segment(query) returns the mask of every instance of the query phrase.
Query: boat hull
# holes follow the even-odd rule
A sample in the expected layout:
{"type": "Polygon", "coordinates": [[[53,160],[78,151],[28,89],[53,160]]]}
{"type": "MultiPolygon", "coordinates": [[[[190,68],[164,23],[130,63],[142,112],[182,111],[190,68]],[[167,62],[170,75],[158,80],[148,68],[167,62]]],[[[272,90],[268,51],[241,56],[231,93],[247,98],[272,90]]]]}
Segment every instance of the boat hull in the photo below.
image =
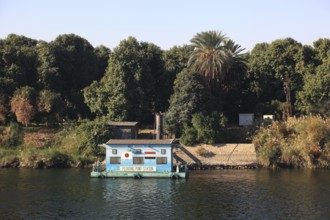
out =
{"type": "Polygon", "coordinates": [[[96,178],[134,178],[138,179],[145,178],[166,178],[179,179],[183,179],[188,178],[188,172],[139,172],[141,173],[133,172],[111,171],[101,171],[103,172],[92,171],[91,173],[91,177],[96,178]]]}

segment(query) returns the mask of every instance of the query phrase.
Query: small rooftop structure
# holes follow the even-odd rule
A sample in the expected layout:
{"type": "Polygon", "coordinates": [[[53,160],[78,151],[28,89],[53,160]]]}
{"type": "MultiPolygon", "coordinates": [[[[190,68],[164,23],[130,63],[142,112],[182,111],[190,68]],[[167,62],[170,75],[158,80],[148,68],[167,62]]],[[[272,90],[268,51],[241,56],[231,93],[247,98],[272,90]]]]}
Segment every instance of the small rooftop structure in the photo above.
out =
{"type": "Polygon", "coordinates": [[[118,122],[108,121],[110,122],[106,122],[105,124],[111,126],[123,126],[127,127],[125,126],[132,127],[138,125],[138,122],[118,122]]]}
{"type": "Polygon", "coordinates": [[[114,133],[114,137],[118,139],[137,139],[138,137],[138,122],[116,122],[111,121],[104,123],[109,126],[113,129],[114,133]]]}

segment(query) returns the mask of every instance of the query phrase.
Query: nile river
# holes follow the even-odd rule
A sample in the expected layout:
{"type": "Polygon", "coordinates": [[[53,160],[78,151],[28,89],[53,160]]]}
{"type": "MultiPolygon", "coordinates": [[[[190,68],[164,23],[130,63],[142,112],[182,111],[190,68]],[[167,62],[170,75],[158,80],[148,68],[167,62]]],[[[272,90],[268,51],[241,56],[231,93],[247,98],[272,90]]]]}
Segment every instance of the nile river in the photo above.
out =
{"type": "Polygon", "coordinates": [[[245,170],[191,171],[189,180],[154,179],[89,179],[89,169],[55,169],[45,170],[23,169],[0,169],[0,219],[330,219],[330,170],[283,170],[273,171],[265,169],[245,170]]]}

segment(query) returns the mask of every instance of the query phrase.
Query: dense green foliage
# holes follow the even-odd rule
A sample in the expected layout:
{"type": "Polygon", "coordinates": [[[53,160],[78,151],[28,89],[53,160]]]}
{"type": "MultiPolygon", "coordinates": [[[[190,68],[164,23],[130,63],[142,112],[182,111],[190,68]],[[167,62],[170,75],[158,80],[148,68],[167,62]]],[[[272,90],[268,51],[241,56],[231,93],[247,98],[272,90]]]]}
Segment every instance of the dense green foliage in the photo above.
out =
{"type": "Polygon", "coordinates": [[[308,73],[304,75],[304,81],[303,85],[302,90],[297,93],[297,100],[296,104],[298,109],[304,113],[313,114],[321,114],[325,116],[330,116],[330,110],[329,112],[330,106],[330,56],[322,61],[324,62],[316,68],[316,74],[308,73]]]}
{"type": "Polygon", "coordinates": [[[260,163],[265,166],[277,167],[280,166],[300,167],[315,168],[328,168],[330,164],[330,126],[329,119],[326,120],[320,117],[310,116],[309,117],[295,118],[291,118],[285,122],[275,122],[270,126],[261,128],[253,139],[256,149],[258,158],[260,163]]]}
{"type": "Polygon", "coordinates": [[[243,49],[232,40],[228,38],[220,32],[212,31],[202,32],[195,35],[191,40],[192,45],[193,49],[190,54],[188,64],[193,70],[202,74],[214,89],[219,87],[223,89],[227,89],[233,86],[239,82],[242,74],[244,76],[246,68],[245,61],[241,53],[245,49],[243,49]]]}
{"type": "Polygon", "coordinates": [[[166,131],[171,134],[181,135],[184,124],[191,124],[192,115],[196,113],[206,111],[209,109],[210,101],[210,91],[206,83],[201,75],[197,73],[192,73],[186,69],[179,74],[174,84],[174,93],[170,99],[170,106],[165,116],[164,122],[166,131]]]}
{"type": "Polygon", "coordinates": [[[189,127],[185,123],[183,134],[180,139],[183,144],[191,145],[197,142],[199,143],[214,144],[224,140],[224,129],[226,125],[227,120],[222,113],[214,112],[207,114],[199,112],[192,116],[191,124],[189,127]]]}
{"type": "Polygon", "coordinates": [[[193,49],[189,55],[188,65],[192,68],[192,70],[199,73],[204,76],[205,79],[210,87],[212,95],[215,101],[212,111],[224,111],[227,117],[234,121],[237,117],[241,100],[241,92],[240,88],[242,81],[246,76],[247,64],[246,56],[242,53],[244,49],[233,41],[220,32],[212,31],[202,32],[195,35],[191,40],[191,45],[193,49]]]}
{"type": "MultiPolygon", "coordinates": [[[[24,143],[24,135],[28,130],[23,131],[22,127],[16,123],[1,129],[0,142],[0,166],[15,166],[41,168],[54,167],[61,167],[84,166],[95,162],[98,158],[103,159],[105,155],[104,148],[97,146],[101,143],[104,143],[112,137],[110,129],[106,127],[103,120],[96,120],[94,121],[85,121],[78,125],[68,125],[54,133],[52,137],[40,147],[34,146],[30,144],[24,143]]],[[[38,135],[37,131],[33,134],[38,135]]]]}
{"type": "Polygon", "coordinates": [[[174,92],[173,86],[178,73],[189,66],[192,72],[199,73],[204,76],[212,94],[213,106],[210,110],[221,112],[232,122],[237,121],[237,112],[253,112],[257,115],[268,114],[276,114],[280,119],[286,107],[286,95],[284,91],[284,74],[289,73],[291,101],[294,115],[309,113],[328,115],[329,95],[329,69],[330,39],[319,39],[311,46],[303,45],[291,38],[281,39],[268,43],[257,44],[250,53],[243,54],[243,49],[223,33],[214,31],[198,32],[191,40],[191,45],[177,46],[165,51],[151,43],[141,42],[132,37],[122,41],[113,51],[101,45],[95,48],[86,40],[74,34],[59,35],[55,40],[48,43],[13,34],[8,35],[6,39],[0,39],[0,122],[5,123],[16,120],[26,125],[34,122],[51,124],[67,119],[91,118],[95,116],[107,116],[112,120],[130,120],[139,121],[145,124],[152,124],[154,112],[169,111],[169,98],[174,92]],[[15,91],[27,86],[33,89],[36,97],[28,103],[24,100],[16,100],[16,104],[30,110],[34,116],[24,122],[18,118],[11,106],[15,91]],[[90,111],[96,114],[91,116],[90,111]]]}
{"type": "Polygon", "coordinates": [[[88,41],[74,34],[62,35],[58,36],[55,40],[49,43],[35,40],[22,36],[11,34],[5,39],[0,39],[0,122],[7,123],[16,119],[19,122],[26,125],[32,122],[37,122],[50,123],[59,122],[63,119],[77,119],[90,116],[90,111],[84,103],[82,89],[91,84],[93,80],[100,79],[104,74],[110,50],[104,47],[93,48],[88,41]],[[23,88],[31,88],[35,96],[30,99],[16,95],[23,88]],[[24,117],[26,120],[19,119],[18,112],[24,112],[25,108],[31,114],[30,118],[24,117]]]}
{"type": "Polygon", "coordinates": [[[106,126],[103,120],[95,120],[93,121],[87,121],[80,124],[79,126],[71,128],[69,127],[61,132],[59,135],[62,138],[59,138],[60,141],[57,140],[55,145],[70,155],[70,151],[76,152],[72,155],[89,156],[87,157],[96,156],[104,156],[104,148],[98,146],[98,145],[107,141],[112,137],[110,129],[106,126]]]}
{"type": "MultiPolygon", "coordinates": [[[[310,114],[328,118],[330,106],[330,39],[318,39],[311,45],[303,45],[292,38],[278,39],[270,43],[261,43],[256,45],[251,52],[243,53],[244,49],[223,33],[214,31],[199,32],[191,38],[191,45],[175,46],[165,51],[152,43],[139,41],[133,37],[122,40],[118,46],[111,51],[102,45],[95,48],[85,39],[73,34],[60,35],[51,42],[38,41],[27,37],[11,34],[0,41],[0,125],[7,125],[14,121],[26,126],[38,124],[51,125],[58,125],[69,120],[93,119],[103,117],[116,121],[126,120],[131,121],[138,121],[143,125],[153,125],[154,113],[165,112],[165,129],[168,135],[175,134],[187,143],[201,142],[210,143],[224,140],[222,119],[227,118],[230,124],[237,123],[239,112],[254,112],[257,118],[265,114],[274,114],[278,120],[287,118],[289,105],[294,116],[310,114]]],[[[72,136],[85,136],[77,146],[94,146],[99,139],[92,143],[93,138],[78,129],[93,130],[97,129],[88,123],[83,127],[77,128],[72,136]]],[[[98,148],[88,148],[88,155],[99,155],[98,148]]],[[[15,141],[10,145],[21,145],[15,141]]],[[[59,155],[53,150],[54,155],[59,155]]]]}
{"type": "Polygon", "coordinates": [[[328,39],[321,39],[315,42],[314,48],[309,46],[304,46],[291,38],[277,40],[269,44],[265,43],[257,44],[251,52],[249,57],[248,74],[242,89],[243,95],[241,110],[253,112],[258,115],[267,114],[275,114],[279,120],[285,108],[286,96],[284,91],[285,73],[289,74],[291,102],[293,109],[293,114],[298,115],[302,113],[320,113],[325,114],[325,111],[319,108],[323,103],[328,103],[329,99],[328,95],[329,91],[327,75],[330,71],[327,68],[327,60],[330,54],[330,49],[328,39]]]}
{"type": "Polygon", "coordinates": [[[223,130],[226,126],[227,120],[223,115],[222,113],[214,112],[213,111],[210,115],[208,114],[198,113],[193,115],[192,120],[192,124],[194,128],[195,128],[197,132],[197,136],[196,138],[197,142],[201,143],[214,144],[224,139],[220,136],[222,136],[223,130]]]}
{"type": "Polygon", "coordinates": [[[99,115],[106,115],[112,120],[116,121],[127,120],[132,120],[139,121],[143,123],[152,123],[154,112],[165,111],[170,89],[168,81],[167,73],[164,69],[164,63],[161,58],[163,53],[159,48],[153,44],[142,42],[138,42],[135,38],[131,37],[126,40],[121,41],[118,47],[114,49],[110,56],[108,68],[103,78],[98,82],[94,81],[92,85],[84,89],[85,101],[92,111],[99,115]]]}

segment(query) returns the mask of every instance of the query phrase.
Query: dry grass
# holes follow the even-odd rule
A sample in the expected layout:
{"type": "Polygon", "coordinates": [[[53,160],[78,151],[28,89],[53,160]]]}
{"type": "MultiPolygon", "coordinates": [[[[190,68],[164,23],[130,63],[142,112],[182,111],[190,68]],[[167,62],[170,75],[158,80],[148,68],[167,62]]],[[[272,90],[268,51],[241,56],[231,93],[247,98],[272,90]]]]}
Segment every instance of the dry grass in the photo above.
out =
{"type": "Polygon", "coordinates": [[[279,164],[283,164],[287,166],[296,167],[321,168],[330,167],[330,125],[328,121],[320,117],[312,116],[297,118],[291,118],[285,122],[275,122],[270,126],[266,128],[261,128],[258,133],[254,138],[254,143],[256,147],[258,158],[260,163],[265,166],[278,166],[279,164]]]}
{"type": "Polygon", "coordinates": [[[39,129],[41,130],[33,131],[26,131],[24,135],[24,141],[23,143],[24,147],[32,146],[38,148],[43,148],[47,147],[52,140],[53,140],[56,135],[56,130],[50,129],[39,129]]]}

